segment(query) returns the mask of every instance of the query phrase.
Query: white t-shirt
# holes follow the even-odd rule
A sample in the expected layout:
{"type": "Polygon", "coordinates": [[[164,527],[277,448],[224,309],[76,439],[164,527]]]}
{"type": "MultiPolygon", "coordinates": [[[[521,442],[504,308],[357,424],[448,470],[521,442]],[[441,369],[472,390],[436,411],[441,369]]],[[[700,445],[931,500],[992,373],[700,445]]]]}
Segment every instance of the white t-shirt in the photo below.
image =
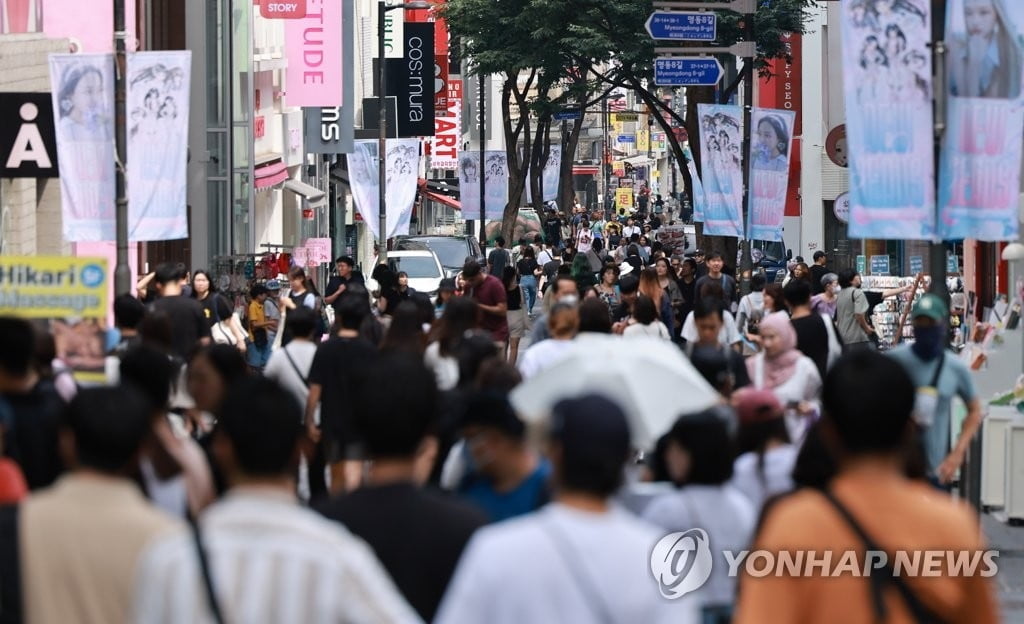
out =
{"type": "MultiPolygon", "coordinates": [[[[822,387],[822,381],[816,365],[812,359],[802,355],[797,364],[794,374],[785,382],[776,387],[771,389],[783,407],[790,403],[807,402],[820,410],[820,395],[822,387]]],[[[808,418],[796,415],[789,411],[786,417],[787,427],[792,443],[798,445],[802,442],[810,423],[808,418]]],[[[763,372],[764,352],[753,356],[754,374],[750,376],[754,388],[764,389],[763,372]]]]}
{"type": "Polygon", "coordinates": [[[583,512],[554,502],[540,511],[480,529],[467,545],[434,621],[438,624],[467,624],[578,623],[595,622],[689,624],[699,622],[696,593],[674,600],[663,599],[650,572],[650,551],[663,535],[657,528],[647,524],[617,507],[603,513],[583,512]]]}
{"type": "Polygon", "coordinates": [[[736,579],[728,576],[729,565],[722,551],[727,550],[738,552],[749,547],[757,519],[755,508],[745,496],[729,484],[719,486],[691,485],[655,499],[644,512],[642,517],[669,532],[700,528],[707,532],[713,559],[712,573],[699,598],[704,606],[725,605],[734,604],[736,579]]]}
{"type": "Polygon", "coordinates": [[[657,320],[647,325],[639,323],[634,323],[626,327],[623,333],[623,337],[649,337],[665,339],[667,340],[671,338],[670,334],[664,324],[660,320],[657,320]]]}
{"type": "Polygon", "coordinates": [[[433,342],[427,346],[424,355],[424,361],[427,367],[434,372],[439,390],[445,391],[453,389],[458,385],[460,374],[458,360],[452,356],[440,356],[440,342],[433,342]]]}
{"type": "MultiPolygon", "coordinates": [[[[264,374],[267,378],[275,380],[291,393],[301,405],[304,411],[308,398],[309,390],[302,378],[308,379],[309,372],[317,349],[317,345],[305,340],[295,339],[283,348],[273,351],[264,370],[264,374]],[[295,364],[294,368],[288,359],[289,354],[295,364]],[[299,373],[295,370],[297,366],[299,373]]],[[[318,416],[315,421],[320,422],[318,416]]]]}
{"type": "Polygon", "coordinates": [[[761,509],[766,498],[792,490],[794,486],[792,475],[798,452],[798,446],[787,444],[770,449],[764,454],[763,477],[759,474],[757,453],[753,452],[744,453],[735,460],[731,485],[748,497],[757,510],[761,509]]]}
{"type": "MultiPolygon", "coordinates": [[[[724,325],[719,334],[719,343],[723,346],[729,346],[741,342],[742,337],[737,330],[736,322],[731,312],[725,310],[723,314],[724,325]]],[[[690,312],[684,322],[681,332],[681,337],[688,342],[695,343],[699,340],[693,312],[690,312]]]]}
{"type": "Polygon", "coordinates": [[[573,345],[573,341],[565,340],[545,339],[529,347],[518,362],[518,368],[524,380],[536,375],[545,369],[559,361],[562,357],[573,345]]]}

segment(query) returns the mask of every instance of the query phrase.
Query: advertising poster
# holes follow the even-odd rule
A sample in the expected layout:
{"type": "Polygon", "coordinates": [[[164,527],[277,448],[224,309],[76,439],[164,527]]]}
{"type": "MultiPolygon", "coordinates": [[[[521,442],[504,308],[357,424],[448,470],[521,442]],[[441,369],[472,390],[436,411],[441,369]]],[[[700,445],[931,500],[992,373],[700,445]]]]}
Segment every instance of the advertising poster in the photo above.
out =
{"type": "Polygon", "coordinates": [[[700,131],[704,195],[706,203],[704,209],[704,234],[712,236],[743,237],[744,231],[742,215],[743,189],[742,157],[741,150],[743,136],[742,129],[742,107],[736,106],[698,104],[700,131]]]}
{"type": "Polygon", "coordinates": [[[77,380],[81,382],[103,382],[105,354],[105,318],[107,314],[109,277],[106,260],[102,258],[80,257],[32,257],[0,256],[0,315],[33,319],[41,331],[47,331],[53,335],[57,357],[72,369],[77,380]]]}
{"type": "Polygon", "coordinates": [[[617,209],[631,208],[633,205],[633,188],[620,188],[622,187],[616,189],[615,198],[617,209]]]}
{"type": "Polygon", "coordinates": [[[188,238],[188,225],[186,193],[191,51],[151,51],[129,54],[127,58],[128,85],[126,106],[128,121],[127,144],[127,185],[129,204],[129,241],[150,241],[188,238]]]}
{"type": "Polygon", "coordinates": [[[480,178],[481,172],[479,151],[464,151],[459,154],[459,162],[458,166],[460,203],[462,207],[463,217],[468,220],[479,220],[481,208],[480,189],[480,178]]]}
{"type": "MultiPolygon", "coordinates": [[[[561,162],[561,146],[555,145],[551,145],[549,151],[549,155],[543,170],[542,178],[543,192],[543,197],[542,201],[557,201],[561,162]]],[[[529,204],[533,203],[531,186],[528,179],[525,189],[526,202],[529,204]]]]}
{"type": "Polygon", "coordinates": [[[691,176],[692,184],[692,188],[690,193],[693,206],[693,222],[704,222],[704,215],[706,208],[706,198],[703,184],[701,180],[694,161],[692,153],[688,145],[683,148],[687,164],[687,168],[691,176]]]}
{"type": "Polygon", "coordinates": [[[848,233],[851,238],[917,240],[931,240],[935,233],[935,208],[933,148],[932,69],[930,42],[930,9],[927,0],[900,0],[896,2],[877,2],[870,0],[851,0],[841,4],[844,79],[850,176],[850,219],[848,233]]]}
{"type": "Polygon", "coordinates": [[[747,219],[747,237],[752,240],[773,241],[782,241],[782,229],[787,199],[793,129],[796,115],[793,111],[754,108],[752,112],[752,137],[749,156],[750,170],[750,188],[747,219]]]}
{"type": "Polygon", "coordinates": [[[944,240],[971,238],[986,241],[1017,241],[1019,227],[1018,212],[1022,150],[1024,135],[1024,3],[1017,0],[949,0],[947,7],[946,40],[948,44],[948,128],[944,137],[940,175],[938,237],[944,240]]]}
{"type": "Polygon", "coordinates": [[[50,56],[51,87],[59,164],[64,238],[71,242],[115,241],[115,172],[113,56],[105,54],[55,54],[50,56]]]}
{"type": "MultiPolygon", "coordinates": [[[[416,194],[419,163],[419,139],[387,139],[387,185],[385,197],[387,211],[387,238],[408,234],[412,210],[416,194]]],[[[378,140],[356,140],[354,153],[347,155],[351,187],[356,206],[364,221],[376,238],[379,238],[379,177],[378,140]]]]}
{"type": "Polygon", "coordinates": [[[504,150],[485,151],[485,216],[489,219],[503,219],[505,206],[508,202],[508,176],[507,155],[504,150]]]}

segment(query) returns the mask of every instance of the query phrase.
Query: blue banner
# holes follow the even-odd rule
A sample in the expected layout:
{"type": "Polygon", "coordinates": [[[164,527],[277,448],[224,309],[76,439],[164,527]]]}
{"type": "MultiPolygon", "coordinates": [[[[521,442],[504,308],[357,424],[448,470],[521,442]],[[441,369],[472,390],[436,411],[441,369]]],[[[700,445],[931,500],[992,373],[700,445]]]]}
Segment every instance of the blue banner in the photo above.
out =
{"type": "Polygon", "coordinates": [[[750,169],[750,188],[747,219],[747,237],[752,240],[773,241],[781,242],[788,188],[791,151],[795,112],[791,111],[755,108],[752,113],[752,137],[748,162],[750,169]]]}
{"type": "Polygon", "coordinates": [[[912,240],[932,240],[935,236],[935,206],[933,148],[932,71],[930,40],[930,8],[926,0],[901,0],[890,3],[880,3],[849,1],[841,4],[844,75],[850,178],[850,217],[848,233],[850,238],[912,240]]]}
{"type": "Polygon", "coordinates": [[[688,145],[683,147],[684,155],[687,161],[687,167],[690,174],[692,183],[691,196],[694,222],[703,222],[707,202],[703,185],[695,164],[692,153],[688,145]]]}
{"type": "Polygon", "coordinates": [[[948,0],[946,39],[949,43],[948,127],[943,144],[940,175],[938,235],[945,240],[971,238],[987,241],[1017,240],[1019,228],[1018,213],[1022,151],[1024,143],[1024,47],[1024,4],[1018,0],[948,0]]]}
{"type": "Polygon", "coordinates": [[[700,124],[701,159],[706,206],[704,212],[704,234],[713,236],[744,237],[744,231],[742,214],[743,196],[742,149],[742,107],[736,106],[697,104],[700,124]]]}

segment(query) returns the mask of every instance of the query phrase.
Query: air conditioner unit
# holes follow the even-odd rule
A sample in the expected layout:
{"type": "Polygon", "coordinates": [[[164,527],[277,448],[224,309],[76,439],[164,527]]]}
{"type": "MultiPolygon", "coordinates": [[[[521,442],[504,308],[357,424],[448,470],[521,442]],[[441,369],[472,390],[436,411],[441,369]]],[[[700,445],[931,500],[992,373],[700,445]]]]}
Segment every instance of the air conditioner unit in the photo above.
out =
{"type": "Polygon", "coordinates": [[[1024,419],[1020,418],[1014,420],[1007,432],[1006,447],[1006,457],[1005,514],[1011,524],[1024,524],[1024,419]]]}
{"type": "Polygon", "coordinates": [[[1008,432],[1014,419],[1018,414],[1014,409],[1001,406],[989,406],[989,412],[983,421],[982,434],[982,468],[981,503],[984,509],[1003,508],[1005,504],[1005,492],[1007,469],[1006,442],[1008,432]]]}

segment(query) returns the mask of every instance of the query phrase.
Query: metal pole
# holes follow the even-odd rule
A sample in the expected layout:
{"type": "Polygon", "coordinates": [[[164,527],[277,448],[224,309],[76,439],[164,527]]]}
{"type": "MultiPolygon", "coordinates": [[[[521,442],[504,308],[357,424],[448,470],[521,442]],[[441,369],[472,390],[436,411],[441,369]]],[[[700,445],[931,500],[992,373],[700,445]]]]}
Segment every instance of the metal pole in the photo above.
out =
{"type": "MultiPolygon", "coordinates": [[[[753,86],[755,75],[753,68],[753,57],[744,57],[744,71],[750,71],[744,79],[743,106],[744,113],[743,132],[743,172],[744,190],[742,211],[748,210],[750,187],[749,157],[750,149],[753,99],[753,86]]],[[[753,268],[750,239],[745,237],[742,243],[742,253],[739,274],[740,295],[748,295],[751,290],[750,279],[753,268]]],[[[754,14],[747,14],[743,16],[744,26],[744,37],[746,41],[754,41],[754,14]]]]}
{"type": "Polygon", "coordinates": [[[480,164],[479,169],[479,196],[480,200],[479,213],[479,242],[482,251],[486,251],[486,243],[487,237],[485,225],[485,207],[486,189],[485,185],[486,173],[485,153],[486,135],[486,82],[485,75],[481,72],[478,78],[479,94],[479,126],[480,134],[479,157],[480,164]]]}
{"type": "Polygon", "coordinates": [[[387,183],[386,162],[387,117],[386,112],[386,55],[385,36],[387,3],[383,0],[378,3],[378,28],[379,40],[378,45],[379,75],[378,94],[379,116],[378,156],[379,178],[379,263],[387,263],[387,226],[386,187],[387,183]]]}
{"type": "MultiPolygon", "coordinates": [[[[945,44],[943,39],[946,19],[946,2],[942,0],[931,0],[932,22],[933,59],[934,127],[935,134],[934,153],[934,165],[935,177],[937,184],[939,177],[942,139],[946,128],[946,97],[945,44]]],[[[943,299],[949,306],[950,298],[946,281],[947,254],[945,245],[941,242],[930,244],[929,257],[929,270],[932,279],[930,291],[943,299]]]]}
{"type": "Polygon", "coordinates": [[[115,293],[119,295],[132,293],[131,272],[128,262],[128,200],[126,194],[125,168],[127,155],[126,146],[126,37],[125,0],[114,0],[115,80],[115,100],[116,182],[116,211],[115,216],[116,240],[115,293]]]}
{"type": "Polygon", "coordinates": [[[603,175],[603,182],[602,197],[604,210],[606,219],[610,219],[611,203],[609,200],[610,178],[610,152],[608,142],[608,125],[609,121],[608,96],[606,95],[602,102],[602,121],[603,125],[601,166],[603,175]]]}

